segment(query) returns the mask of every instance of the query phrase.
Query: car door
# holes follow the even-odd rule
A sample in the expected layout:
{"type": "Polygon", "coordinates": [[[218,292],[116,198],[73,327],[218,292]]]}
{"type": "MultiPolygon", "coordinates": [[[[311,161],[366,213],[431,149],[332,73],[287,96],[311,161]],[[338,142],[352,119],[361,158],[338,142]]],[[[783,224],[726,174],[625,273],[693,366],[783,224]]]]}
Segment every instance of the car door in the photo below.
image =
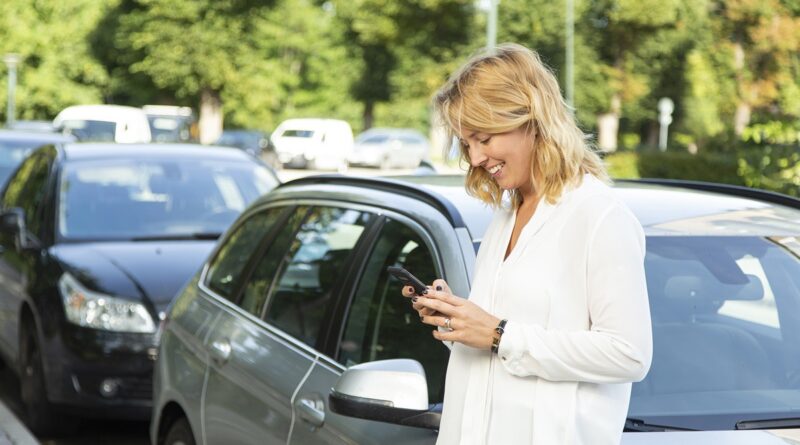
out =
{"type": "Polygon", "coordinates": [[[425,236],[421,228],[408,221],[386,218],[374,243],[370,249],[350,297],[343,304],[346,309],[341,339],[331,357],[321,356],[298,392],[294,407],[299,410],[314,404],[321,412],[318,422],[310,422],[297,415],[290,444],[323,444],[346,443],[371,444],[434,444],[436,437],[435,431],[364,420],[338,415],[327,409],[327,396],[346,367],[363,362],[394,358],[409,358],[417,360],[425,367],[431,403],[439,403],[443,400],[444,381],[449,351],[441,342],[432,341],[430,328],[420,323],[418,315],[411,306],[410,301],[401,296],[401,283],[386,272],[387,266],[403,266],[424,282],[429,283],[442,274],[429,236],[425,236]]]}
{"type": "Polygon", "coordinates": [[[243,284],[236,310],[222,312],[207,340],[207,346],[212,356],[204,397],[204,430],[207,443],[266,444],[287,442],[293,418],[292,402],[295,391],[312,366],[317,355],[314,349],[319,334],[327,319],[330,303],[335,300],[336,277],[343,274],[349,256],[369,221],[371,215],[340,208],[299,206],[294,209],[289,219],[255,260],[250,274],[243,284]]]}
{"type": "MultiPolygon", "coordinates": [[[[37,250],[20,249],[15,236],[3,232],[0,236],[0,345],[8,358],[15,360],[17,356],[20,308],[27,297],[29,285],[36,284],[36,266],[42,258],[37,250]]],[[[24,218],[28,233],[34,237],[36,242],[43,227],[44,211],[49,194],[50,174],[56,150],[50,147],[36,152],[24,161],[7,184],[2,196],[2,211],[20,207],[25,213],[24,218]]]]}

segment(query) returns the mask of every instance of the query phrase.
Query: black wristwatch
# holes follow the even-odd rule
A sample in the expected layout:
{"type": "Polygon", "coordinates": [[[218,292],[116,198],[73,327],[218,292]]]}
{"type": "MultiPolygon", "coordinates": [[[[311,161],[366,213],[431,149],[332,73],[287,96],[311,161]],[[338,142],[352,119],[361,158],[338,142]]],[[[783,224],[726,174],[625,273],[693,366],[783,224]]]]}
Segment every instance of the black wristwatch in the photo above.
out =
{"type": "Polygon", "coordinates": [[[494,330],[498,335],[493,337],[492,341],[491,352],[496,354],[498,351],[501,338],[504,332],[507,321],[506,319],[502,319],[498,324],[498,325],[494,330]]]}

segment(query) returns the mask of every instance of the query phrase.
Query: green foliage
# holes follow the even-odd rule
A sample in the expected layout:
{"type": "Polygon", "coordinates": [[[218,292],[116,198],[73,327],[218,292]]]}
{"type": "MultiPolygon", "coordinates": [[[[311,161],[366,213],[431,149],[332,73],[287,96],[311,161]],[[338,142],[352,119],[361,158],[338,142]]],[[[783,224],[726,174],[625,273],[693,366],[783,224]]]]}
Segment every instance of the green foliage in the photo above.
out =
{"type": "Polygon", "coordinates": [[[618,152],[606,155],[604,161],[609,174],[613,179],[635,179],[640,178],[638,166],[638,153],[631,151],[626,152],[618,152]]]}
{"type": "Polygon", "coordinates": [[[742,177],[744,184],[749,187],[766,189],[795,196],[799,196],[798,189],[800,182],[800,145],[781,145],[773,144],[765,145],[743,144],[738,151],[738,174],[742,177]]]}
{"type": "MultiPolygon", "coordinates": [[[[108,75],[104,67],[92,57],[87,36],[97,24],[114,0],[76,0],[67,2],[60,0],[39,0],[35,1],[0,1],[0,54],[16,53],[23,57],[17,69],[18,79],[15,95],[17,119],[51,119],[66,106],[82,103],[103,103],[103,90],[108,85],[108,75]]],[[[0,103],[6,104],[7,99],[6,87],[0,90],[0,103]]],[[[5,82],[7,74],[5,64],[0,64],[0,78],[5,82]]],[[[6,108],[2,107],[0,113],[4,121],[6,108]]]]}
{"type": "Polygon", "coordinates": [[[639,173],[642,178],[657,178],[695,180],[739,185],[743,185],[744,181],[738,173],[739,164],[735,156],[716,153],[699,153],[694,155],[686,152],[677,152],[648,150],[639,153],[638,166],[639,173]]]}

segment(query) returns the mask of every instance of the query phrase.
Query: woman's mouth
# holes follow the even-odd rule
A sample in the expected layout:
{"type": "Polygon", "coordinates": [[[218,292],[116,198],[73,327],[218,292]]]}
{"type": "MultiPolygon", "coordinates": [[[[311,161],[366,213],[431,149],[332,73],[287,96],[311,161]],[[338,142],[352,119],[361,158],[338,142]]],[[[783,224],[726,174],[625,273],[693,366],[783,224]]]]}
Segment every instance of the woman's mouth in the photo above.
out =
{"type": "Polygon", "coordinates": [[[497,177],[506,163],[502,162],[490,168],[487,168],[487,170],[492,176],[493,177],[497,177]]]}

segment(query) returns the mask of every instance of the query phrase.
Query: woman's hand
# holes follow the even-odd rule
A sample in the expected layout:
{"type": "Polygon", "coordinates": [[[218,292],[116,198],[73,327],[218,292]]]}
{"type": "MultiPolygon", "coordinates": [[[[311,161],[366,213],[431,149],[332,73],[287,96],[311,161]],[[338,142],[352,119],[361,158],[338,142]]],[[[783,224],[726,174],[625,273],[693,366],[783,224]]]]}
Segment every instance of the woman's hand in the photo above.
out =
{"type": "MultiPolygon", "coordinates": [[[[439,315],[432,310],[424,307],[417,301],[426,296],[422,295],[417,295],[413,287],[411,286],[405,286],[402,290],[402,296],[412,299],[412,306],[419,314],[421,319],[425,316],[439,315]]],[[[446,290],[449,294],[450,290],[445,281],[441,279],[436,279],[431,286],[428,286],[428,293],[435,289],[438,290],[446,290]]]]}
{"type": "Polygon", "coordinates": [[[429,289],[426,295],[418,298],[414,305],[415,310],[419,305],[423,323],[434,326],[449,328],[451,331],[443,331],[435,330],[432,335],[437,339],[443,341],[455,341],[474,348],[483,349],[491,349],[493,339],[495,335],[495,329],[501,320],[490,314],[475,304],[463,298],[453,295],[442,279],[438,280],[445,285],[438,284],[441,289],[429,289]]]}

